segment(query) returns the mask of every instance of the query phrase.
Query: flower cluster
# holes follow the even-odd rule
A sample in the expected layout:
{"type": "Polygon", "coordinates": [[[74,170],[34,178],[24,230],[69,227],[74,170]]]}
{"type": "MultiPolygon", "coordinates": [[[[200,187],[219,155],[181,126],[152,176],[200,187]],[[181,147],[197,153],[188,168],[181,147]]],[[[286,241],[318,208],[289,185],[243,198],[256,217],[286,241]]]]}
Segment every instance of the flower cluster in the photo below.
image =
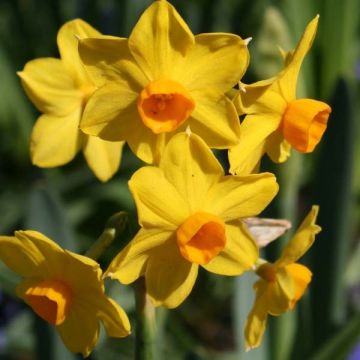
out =
{"type": "MultiPolygon", "coordinates": [[[[103,35],[78,18],[63,25],[57,36],[60,59],[48,58],[31,60],[19,74],[26,93],[42,114],[34,126],[31,141],[31,157],[34,164],[41,167],[59,166],[71,161],[79,150],[83,150],[88,165],[100,180],[106,181],[118,170],[123,144],[127,143],[134,154],[147,164],[132,175],[129,186],[137,207],[140,230],[123,250],[114,257],[104,275],[127,285],[144,276],[148,295],[155,306],[178,307],[190,293],[197,278],[199,266],[212,273],[236,277],[247,271],[255,271],[260,278],[255,284],[256,300],[245,327],[246,347],[251,348],[260,345],[268,314],[278,315],[293,308],[304,292],[311,279],[311,270],[295,262],[309,249],[320,229],[315,223],[318,209],[315,205],[274,265],[259,258],[259,244],[246,226],[246,219],[260,214],[276,195],[279,188],[272,173],[259,173],[261,157],[266,153],[275,162],[281,163],[289,159],[291,148],[304,153],[312,152],[324,133],[331,110],[327,104],[314,99],[296,99],[297,80],[301,64],[315,37],[319,16],[315,17],[308,25],[295,50],[283,54],[285,68],[273,78],[248,85],[241,82],[249,62],[248,40],[234,34],[216,33],[194,35],[172,5],[165,0],[155,0],[143,13],[128,38],[103,35]],[[228,150],[230,167],[228,176],[212,152],[212,148],[228,150]]],[[[24,278],[17,289],[17,294],[42,318],[55,326],[69,349],[87,356],[95,345],[101,319],[109,336],[121,337],[129,334],[130,326],[126,315],[119,305],[105,295],[101,270],[95,260],[62,249],[42,234],[32,231],[17,231],[14,237],[0,237],[0,260],[24,278]]]]}

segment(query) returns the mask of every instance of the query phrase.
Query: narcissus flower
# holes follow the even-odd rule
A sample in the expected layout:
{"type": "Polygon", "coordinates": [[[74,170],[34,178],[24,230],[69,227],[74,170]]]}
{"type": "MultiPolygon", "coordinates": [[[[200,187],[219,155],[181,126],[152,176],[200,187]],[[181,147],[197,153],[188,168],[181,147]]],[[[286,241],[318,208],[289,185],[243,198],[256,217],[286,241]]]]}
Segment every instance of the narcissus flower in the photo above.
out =
{"type": "Polygon", "coordinates": [[[130,35],[129,39],[119,38],[85,39],[80,41],[79,49],[81,58],[94,83],[100,86],[105,78],[109,82],[98,89],[88,101],[80,127],[85,133],[113,141],[126,140],[132,150],[139,158],[148,163],[157,163],[167,142],[174,133],[184,131],[189,124],[193,132],[201,136],[210,147],[219,148],[226,148],[237,143],[239,135],[240,127],[235,107],[224,94],[237,84],[247,68],[249,59],[247,43],[238,36],[232,34],[220,33],[193,35],[187,25],[173,7],[165,0],[154,1],[142,15],[130,35]]]}
{"type": "Polygon", "coordinates": [[[97,262],[87,257],[76,254],[61,248],[55,243],[37,231],[17,231],[14,237],[0,236],[0,259],[12,270],[23,277],[23,281],[18,285],[16,291],[18,296],[24,300],[40,317],[56,327],[64,343],[70,351],[82,353],[85,357],[89,355],[97,341],[99,333],[99,321],[103,322],[107,335],[115,337],[124,337],[130,334],[130,326],[129,321],[125,313],[117,303],[105,295],[102,277],[102,272],[97,262]]]}
{"type": "Polygon", "coordinates": [[[105,274],[125,284],[131,283],[141,276],[145,276],[147,292],[155,306],[164,305],[170,308],[178,306],[189,294],[196,280],[199,266],[211,272],[224,275],[239,275],[253,266],[258,257],[258,248],[239,219],[257,214],[263,210],[276,194],[278,187],[275,177],[268,173],[245,176],[225,176],[221,166],[203,140],[198,135],[181,133],[171,139],[161,160],[159,167],[144,167],[137,171],[128,182],[136,203],[141,228],[133,240],[114,258],[105,274]]]}
{"type": "Polygon", "coordinates": [[[241,125],[241,134],[239,144],[231,148],[229,152],[229,159],[231,167],[231,173],[237,174],[250,172],[255,168],[261,157],[266,152],[274,162],[285,162],[290,154],[291,147],[303,153],[312,152],[320,140],[327,126],[328,119],[331,109],[326,103],[311,99],[296,99],[297,80],[299,71],[304,58],[311,46],[317,30],[319,16],[316,16],[307,26],[304,33],[295,50],[285,56],[286,68],[275,77],[249,85],[243,85],[234,101],[240,114],[247,114],[241,125]]]}
{"type": "Polygon", "coordinates": [[[78,38],[97,37],[101,34],[79,18],[63,25],[59,31],[57,39],[61,59],[51,58],[41,58],[30,61],[25,66],[24,70],[18,73],[27,94],[39,111],[43,113],[36,122],[32,133],[30,150],[32,163],[40,167],[53,167],[65,164],[72,160],[78,151],[82,150],[89,167],[100,180],[107,181],[119,168],[123,143],[105,141],[98,138],[86,135],[79,130],[79,125],[85,104],[97,87],[89,78],[78,55],[78,38]]]}
{"type": "Polygon", "coordinates": [[[273,264],[265,262],[257,268],[257,274],[262,278],[253,285],[256,292],[255,303],[248,317],[245,328],[246,349],[251,349],[259,346],[266,327],[267,318],[268,314],[276,316],[293,309],[297,302],[303,295],[307,287],[311,280],[312,274],[308,268],[295,262],[311,247],[315,239],[315,235],[320,232],[321,228],[315,223],[318,212],[318,206],[313,206],[310,212],[304,220],[294,237],[290,241],[285,248],[280,258],[273,264]]]}

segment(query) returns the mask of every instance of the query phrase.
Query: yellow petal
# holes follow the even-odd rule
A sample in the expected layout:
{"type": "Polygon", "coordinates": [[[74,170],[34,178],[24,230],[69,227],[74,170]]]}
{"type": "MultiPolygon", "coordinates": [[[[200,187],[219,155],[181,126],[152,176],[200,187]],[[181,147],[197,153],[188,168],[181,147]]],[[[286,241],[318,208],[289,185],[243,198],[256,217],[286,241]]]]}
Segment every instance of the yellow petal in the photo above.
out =
{"type": "Polygon", "coordinates": [[[151,130],[144,126],[138,118],[134,118],[133,124],[131,126],[134,130],[128,132],[127,139],[128,144],[134,154],[143,161],[150,164],[158,165],[167,143],[173,134],[169,133],[154,134],[151,130]]]}
{"type": "Polygon", "coordinates": [[[170,140],[164,153],[161,159],[160,166],[169,182],[174,185],[179,194],[189,203],[191,214],[201,209],[205,197],[209,189],[224,173],[220,164],[209,148],[201,138],[194,134],[189,135],[185,133],[181,133],[176,135],[170,140]]]}
{"type": "Polygon", "coordinates": [[[81,128],[86,134],[98,136],[104,140],[115,141],[125,140],[130,132],[136,131],[135,125],[139,124],[134,120],[139,118],[136,103],[138,94],[128,87],[126,84],[118,82],[110,82],[99,89],[92,95],[86,105],[80,125],[81,128]]]}
{"type": "Polygon", "coordinates": [[[185,66],[186,70],[182,72],[181,79],[185,85],[191,90],[198,89],[215,88],[222,92],[226,92],[239,82],[247,67],[249,60],[249,53],[245,42],[237,35],[221,33],[213,33],[209,34],[200,34],[195,36],[195,46],[187,53],[185,66]]]}
{"type": "Polygon", "coordinates": [[[74,19],[74,20],[66,22],[60,29],[57,36],[57,41],[61,59],[68,73],[76,82],[79,85],[89,82],[89,78],[79,57],[78,46],[79,39],[91,37],[97,37],[102,35],[86,22],[80,19],[74,19]]]}
{"type": "Polygon", "coordinates": [[[291,146],[284,138],[280,130],[277,130],[268,136],[265,146],[265,150],[268,155],[273,162],[278,163],[282,163],[286,161],[289,157],[291,153],[291,146]]]}
{"type": "Polygon", "coordinates": [[[47,113],[58,116],[65,116],[81,105],[83,95],[81,91],[77,89],[74,80],[67,71],[61,60],[52,58],[41,58],[28,62],[25,66],[24,70],[18,73],[22,81],[22,84],[28,96],[40,112],[47,113]]]}
{"type": "Polygon", "coordinates": [[[233,103],[224,95],[219,90],[208,88],[207,89],[195,90],[190,93],[192,95],[195,102],[195,108],[188,121],[191,131],[199,135],[212,148],[228,148],[232,145],[237,144],[240,133],[240,123],[233,103]]]}
{"type": "Polygon", "coordinates": [[[179,74],[179,65],[181,69],[183,60],[189,48],[194,45],[194,37],[190,30],[173,6],[166,1],[155,1],[144,12],[135,26],[129,38],[129,47],[132,54],[143,71],[150,80],[156,80],[162,78],[169,78],[178,79],[173,77],[174,74],[179,74]]]}
{"type": "Polygon", "coordinates": [[[209,212],[219,216],[226,222],[256,215],[260,213],[270,202],[274,197],[278,190],[278,185],[275,176],[269,173],[263,173],[245,176],[224,176],[217,184],[213,185],[203,206],[209,212]]]}
{"type": "Polygon", "coordinates": [[[280,258],[275,262],[278,267],[294,263],[305,254],[312,245],[315,239],[315,235],[319,233],[322,229],[317,225],[315,224],[319,209],[319,206],[313,206],[312,208],[293,237],[288,243],[284,249],[280,258]]]}
{"type": "Polygon", "coordinates": [[[287,311],[291,308],[291,304],[294,298],[295,294],[295,284],[293,279],[290,273],[283,268],[279,268],[276,272],[276,279],[274,283],[269,283],[268,288],[268,312],[272,315],[278,316],[287,311]]]}
{"type": "Polygon", "coordinates": [[[185,199],[182,198],[174,185],[169,182],[161,169],[154,167],[143,167],[134,173],[129,182],[129,188],[135,200],[138,212],[139,224],[144,227],[157,228],[161,228],[166,230],[175,231],[178,226],[184,222],[186,218],[190,215],[188,205],[185,199]]]}
{"type": "Polygon", "coordinates": [[[74,253],[64,249],[62,257],[58,259],[59,264],[54,271],[56,271],[55,275],[60,278],[71,287],[76,297],[78,297],[82,294],[88,294],[84,296],[94,296],[94,292],[98,296],[102,296],[104,292],[104,285],[102,279],[102,271],[99,264],[94,260],[85,256],[74,253]]]}
{"type": "Polygon", "coordinates": [[[38,276],[45,278],[54,274],[61,265],[61,259],[59,259],[63,251],[57,244],[42,234],[36,231],[27,230],[27,231],[15,231],[15,237],[0,237],[0,248],[1,246],[0,258],[9,268],[23,277],[38,276]]]}
{"type": "Polygon", "coordinates": [[[99,179],[104,182],[108,181],[117,171],[120,165],[120,164],[124,142],[111,142],[103,140],[97,137],[91,136],[87,136],[83,151],[84,151],[84,155],[89,166],[94,173],[97,177],[99,179]]]}
{"type": "Polygon", "coordinates": [[[140,229],[136,235],[124,249],[117,255],[113,259],[104,275],[104,276],[108,276],[119,281],[124,284],[127,284],[131,283],[144,274],[146,263],[149,257],[150,252],[154,249],[156,253],[156,248],[161,245],[170,238],[174,236],[174,232],[165,231],[161,229],[140,229]]]}
{"type": "Polygon", "coordinates": [[[99,323],[95,312],[90,312],[80,304],[74,304],[72,310],[64,323],[58,326],[57,329],[65,345],[71,352],[77,353],[81,353],[85,358],[90,354],[96,344],[99,334],[99,323]]]}
{"type": "Polygon", "coordinates": [[[145,85],[150,81],[139,67],[130,52],[127,39],[108,36],[103,36],[100,38],[90,38],[79,41],[79,53],[89,75],[94,83],[100,87],[107,81],[123,81],[133,88],[134,91],[140,92],[145,85]]]}
{"type": "Polygon", "coordinates": [[[287,103],[283,96],[282,90],[279,86],[278,78],[274,77],[266,80],[259,81],[250,85],[242,84],[242,88],[233,100],[239,114],[257,114],[262,115],[269,114],[277,114],[281,116],[286,109],[287,103]]]}
{"type": "Polygon", "coordinates": [[[128,318],[124,310],[113,300],[105,296],[101,297],[97,296],[94,296],[86,300],[91,304],[89,311],[95,312],[98,314],[98,318],[102,321],[105,329],[108,336],[115,337],[124,337],[129,335],[131,326],[128,318]]]}
{"type": "Polygon", "coordinates": [[[253,307],[248,316],[246,321],[244,334],[245,338],[245,346],[247,351],[257,347],[261,344],[262,338],[266,328],[267,320],[267,298],[266,293],[267,289],[265,285],[265,287],[258,286],[255,302],[253,307]]]}
{"type": "Polygon", "coordinates": [[[257,166],[263,154],[266,144],[266,139],[280,126],[281,118],[275,115],[263,115],[247,115],[241,125],[241,132],[238,144],[230,148],[229,153],[230,173],[235,174],[247,175],[257,166]]]}
{"type": "Polygon", "coordinates": [[[40,276],[44,270],[44,256],[36,247],[32,242],[26,239],[20,239],[16,237],[4,236],[0,236],[0,260],[5,263],[8,268],[22,277],[28,276],[35,277],[40,276]]]}
{"type": "Polygon", "coordinates": [[[33,129],[32,133],[30,149],[32,163],[40,167],[53,167],[62,165],[71,161],[82,146],[83,144],[84,137],[78,128],[81,115],[81,108],[78,108],[66,116],[60,117],[46,114],[39,117],[33,129]]]}
{"type": "Polygon", "coordinates": [[[145,275],[146,281],[146,288],[149,296],[152,302],[155,306],[163,305],[169,308],[174,308],[180,305],[190,293],[196,280],[198,272],[198,265],[190,263],[181,256],[177,247],[175,241],[169,241],[153,252],[148,261],[145,275]]]}
{"type": "Polygon", "coordinates": [[[298,75],[304,58],[310,49],[314,40],[316,34],[319,18],[318,14],[307,26],[295,50],[289,57],[287,60],[288,63],[286,68],[283,71],[279,79],[279,85],[283,92],[283,95],[287,102],[293,101],[296,97],[296,92],[298,75]]]}
{"type": "Polygon", "coordinates": [[[265,143],[263,142],[256,146],[252,152],[246,159],[240,161],[238,156],[239,152],[238,150],[238,146],[235,146],[229,149],[228,154],[228,158],[231,165],[229,172],[234,175],[248,175],[254,173],[259,173],[260,171],[261,160],[264,153],[264,147],[265,143]]]}
{"type": "Polygon", "coordinates": [[[257,246],[240,221],[225,225],[226,231],[226,246],[219,254],[206,265],[202,265],[205,269],[216,274],[232,276],[237,275],[241,275],[244,271],[248,270],[253,266],[259,255],[259,251],[257,246]]]}

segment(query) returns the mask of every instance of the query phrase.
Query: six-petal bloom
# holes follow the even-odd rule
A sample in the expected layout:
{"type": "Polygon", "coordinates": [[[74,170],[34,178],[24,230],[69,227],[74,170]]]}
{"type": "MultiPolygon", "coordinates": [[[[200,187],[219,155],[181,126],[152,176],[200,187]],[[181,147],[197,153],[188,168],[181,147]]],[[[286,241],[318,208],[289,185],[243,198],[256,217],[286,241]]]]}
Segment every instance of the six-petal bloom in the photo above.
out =
{"type": "Polygon", "coordinates": [[[288,53],[285,57],[285,67],[276,77],[249,85],[243,84],[238,94],[234,100],[237,106],[240,115],[247,114],[241,125],[241,133],[239,143],[229,150],[230,172],[236,174],[243,174],[252,172],[265,152],[273,161],[279,163],[286,161],[290,154],[291,147],[303,153],[312,152],[320,140],[327,126],[328,119],[331,109],[326,103],[311,99],[296,99],[297,80],[299,71],[304,58],[311,46],[316,33],[319,16],[316,16],[307,26],[302,37],[294,51],[288,53]]]}
{"type": "Polygon", "coordinates": [[[289,310],[293,309],[298,300],[302,297],[307,287],[311,280],[312,274],[308,268],[296,262],[299,258],[303,256],[313,243],[315,239],[315,235],[320,232],[321,228],[315,223],[318,212],[318,206],[313,206],[311,210],[293,237],[284,249],[279,259],[273,264],[266,262],[259,266],[256,273],[262,278],[253,285],[256,292],[256,297],[254,305],[248,317],[245,327],[245,332],[246,348],[251,349],[259,346],[266,327],[267,318],[268,314],[277,316],[289,310]]]}
{"type": "Polygon", "coordinates": [[[125,284],[129,284],[141,276],[145,276],[147,292],[155,306],[164,305],[170,308],[178,306],[189,294],[197,277],[199,265],[211,272],[226,275],[239,275],[253,266],[258,257],[258,247],[247,232],[240,219],[258,214],[265,208],[279,190],[273,174],[265,173],[246,176],[225,176],[222,167],[203,140],[195,134],[179,133],[171,139],[161,159],[159,167],[143,167],[134,174],[128,183],[136,203],[141,228],[133,240],[115,257],[105,274],[125,284]]]}
{"type": "Polygon", "coordinates": [[[95,84],[91,81],[82,64],[78,52],[78,38],[97,37],[101,34],[84,21],[77,19],[66,23],[59,30],[57,40],[61,59],[49,58],[41,58],[30,61],[25,66],[24,70],[18,73],[27,94],[39,111],[43,113],[36,122],[32,133],[30,150],[32,162],[39,167],[53,167],[65,164],[72,160],[78,151],[82,149],[86,160],[90,168],[100,180],[105,181],[112,177],[119,168],[123,142],[113,142],[105,141],[97,137],[89,136],[79,130],[79,125],[83,112],[84,107],[89,98],[96,88],[95,84]]]}
{"type": "Polygon", "coordinates": [[[14,237],[0,236],[0,259],[12,270],[23,277],[23,281],[16,288],[17,295],[30,305],[35,312],[46,321],[55,326],[68,349],[74,352],[81,352],[85,357],[89,355],[97,341],[99,333],[99,321],[101,320],[108,335],[115,337],[124,337],[130,334],[130,323],[124,311],[116,302],[105,295],[101,269],[97,262],[87,257],[76,254],[61,248],[55,243],[37,231],[17,231],[14,237]]]}
{"type": "Polygon", "coordinates": [[[248,66],[249,56],[246,42],[236,35],[224,33],[201,34],[194,36],[184,21],[171,4],[164,0],[154,1],[142,15],[130,35],[129,39],[110,37],[81,40],[79,47],[80,55],[93,81],[100,87],[88,101],[80,126],[84,132],[108,140],[126,140],[134,153],[145,162],[158,164],[164,147],[174,133],[184,131],[189,124],[193,132],[201,136],[211,148],[226,148],[237,143],[240,132],[240,126],[234,105],[224,94],[237,84],[248,66]],[[101,87],[104,78],[109,81],[101,87]]]}

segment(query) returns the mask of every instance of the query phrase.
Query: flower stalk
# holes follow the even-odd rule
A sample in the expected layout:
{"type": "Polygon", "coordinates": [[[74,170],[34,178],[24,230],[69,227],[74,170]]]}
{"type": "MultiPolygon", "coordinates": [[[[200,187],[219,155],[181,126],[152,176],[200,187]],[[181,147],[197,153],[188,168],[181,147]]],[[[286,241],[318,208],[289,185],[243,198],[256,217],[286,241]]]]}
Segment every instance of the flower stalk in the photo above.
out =
{"type": "Polygon", "coordinates": [[[84,255],[95,260],[97,260],[102,254],[112,243],[116,239],[121,235],[125,228],[125,227],[128,222],[128,215],[125,211],[120,211],[109,218],[106,224],[103,232],[100,236],[87,251],[84,255]]]}
{"type": "Polygon", "coordinates": [[[155,313],[155,308],[151,303],[146,291],[145,279],[142,277],[136,281],[135,286],[136,310],[136,318],[135,341],[135,360],[151,360],[155,359],[156,326],[155,313]]]}

